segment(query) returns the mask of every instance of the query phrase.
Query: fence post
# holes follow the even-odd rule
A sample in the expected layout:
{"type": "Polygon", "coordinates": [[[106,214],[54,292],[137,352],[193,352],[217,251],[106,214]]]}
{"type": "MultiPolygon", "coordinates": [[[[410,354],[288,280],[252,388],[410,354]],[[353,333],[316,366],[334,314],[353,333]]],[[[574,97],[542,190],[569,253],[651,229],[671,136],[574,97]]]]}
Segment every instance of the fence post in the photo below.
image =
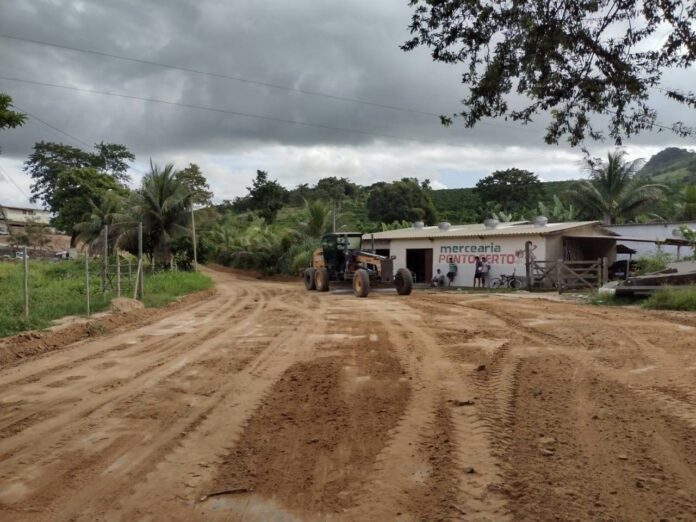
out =
{"type": "Polygon", "coordinates": [[[559,294],[562,293],[563,289],[562,276],[562,269],[563,261],[562,259],[558,259],[556,265],[556,276],[558,292],[559,294]]]}
{"type": "Polygon", "coordinates": [[[117,252],[116,257],[116,287],[117,297],[121,298],[121,283],[120,258],[119,254],[117,252]]]}
{"type": "Polygon", "coordinates": [[[128,278],[129,290],[132,290],[133,286],[132,285],[132,265],[130,257],[129,256],[128,263],[128,278]]]}
{"type": "Polygon", "coordinates": [[[144,277],[144,273],[142,260],[143,244],[143,229],[142,222],[140,222],[138,228],[138,265],[136,277],[136,292],[137,298],[142,300],[144,287],[143,281],[144,277]]]}
{"type": "Polygon", "coordinates": [[[102,293],[106,292],[107,283],[108,261],[108,225],[105,225],[103,230],[104,234],[103,243],[103,258],[102,262],[101,285],[101,289],[102,293]]]}
{"type": "Polygon", "coordinates": [[[532,272],[531,257],[531,241],[527,241],[525,244],[525,262],[527,285],[527,289],[531,292],[533,288],[532,272]]]}
{"type": "Polygon", "coordinates": [[[86,313],[88,319],[90,316],[90,296],[89,273],[89,252],[85,256],[85,272],[86,306],[86,313]]]}
{"type": "Polygon", "coordinates": [[[192,234],[193,256],[193,268],[196,273],[198,269],[197,262],[197,252],[196,237],[195,220],[193,207],[193,203],[191,203],[191,222],[192,234]]]}
{"type": "Polygon", "coordinates": [[[604,284],[608,283],[608,258],[604,257],[601,261],[602,273],[602,277],[600,287],[604,284]]]}
{"type": "Polygon", "coordinates": [[[27,246],[23,246],[23,279],[24,301],[24,319],[28,321],[29,315],[29,297],[28,274],[28,257],[27,246]]]}

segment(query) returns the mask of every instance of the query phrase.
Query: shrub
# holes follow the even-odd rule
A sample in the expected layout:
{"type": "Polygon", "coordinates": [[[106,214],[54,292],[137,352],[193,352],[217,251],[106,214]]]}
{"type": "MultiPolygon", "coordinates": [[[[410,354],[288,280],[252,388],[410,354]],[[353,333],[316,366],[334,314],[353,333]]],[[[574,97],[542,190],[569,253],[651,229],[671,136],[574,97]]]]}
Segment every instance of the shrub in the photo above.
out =
{"type": "Polygon", "coordinates": [[[673,260],[671,255],[666,253],[659,249],[653,254],[640,257],[637,261],[638,269],[638,274],[641,275],[648,273],[657,272],[665,269],[668,263],[673,260]]]}
{"type": "Polygon", "coordinates": [[[681,288],[668,288],[657,291],[644,302],[643,307],[650,309],[687,311],[696,311],[696,286],[688,286],[681,288]]]}

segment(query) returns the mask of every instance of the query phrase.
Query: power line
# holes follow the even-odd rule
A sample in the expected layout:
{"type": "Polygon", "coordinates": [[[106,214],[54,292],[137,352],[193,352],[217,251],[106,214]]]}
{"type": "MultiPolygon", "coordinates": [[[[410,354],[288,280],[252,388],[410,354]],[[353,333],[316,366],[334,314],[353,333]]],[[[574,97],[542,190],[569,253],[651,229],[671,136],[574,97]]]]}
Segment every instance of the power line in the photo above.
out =
{"type": "Polygon", "coordinates": [[[19,184],[17,184],[10,174],[1,167],[0,168],[0,174],[3,174],[3,176],[10,180],[15,187],[20,191],[29,202],[31,202],[31,198],[26,194],[19,184]]]}
{"type": "Polygon", "coordinates": [[[91,149],[92,145],[81,139],[53,125],[38,117],[26,110],[20,107],[13,103],[13,106],[22,112],[28,115],[32,118],[36,120],[57,132],[66,136],[70,138],[74,141],[83,145],[91,149]]]}
{"type": "MultiPolygon", "coordinates": [[[[92,148],[94,146],[78,137],[65,131],[46,121],[33,114],[25,109],[20,107],[15,103],[13,101],[12,106],[18,110],[28,115],[33,119],[38,121],[43,124],[55,131],[64,135],[68,137],[77,143],[81,144],[88,148],[92,148]]],[[[145,173],[142,170],[134,165],[130,165],[129,167],[137,172],[142,175],[145,173]]]]}
{"type": "Polygon", "coordinates": [[[288,124],[292,124],[327,130],[333,130],[342,132],[414,142],[418,142],[451,146],[453,143],[448,143],[373,132],[327,125],[247,113],[238,111],[170,101],[99,90],[82,88],[78,87],[24,79],[0,76],[0,80],[10,81],[43,86],[93,94],[123,98],[199,110],[245,117],[249,118],[288,124]]]}

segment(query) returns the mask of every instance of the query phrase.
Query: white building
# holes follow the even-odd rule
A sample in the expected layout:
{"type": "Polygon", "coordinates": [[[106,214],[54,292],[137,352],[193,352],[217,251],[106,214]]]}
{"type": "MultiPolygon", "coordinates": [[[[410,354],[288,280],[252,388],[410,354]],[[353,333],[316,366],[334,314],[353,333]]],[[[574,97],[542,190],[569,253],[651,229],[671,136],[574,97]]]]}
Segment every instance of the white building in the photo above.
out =
{"type": "Polygon", "coordinates": [[[483,224],[451,225],[447,223],[426,227],[416,225],[411,228],[380,232],[363,236],[363,247],[370,248],[373,240],[376,253],[394,256],[394,269],[407,268],[414,273],[417,283],[430,283],[433,274],[438,268],[443,275],[449,271],[452,262],[457,268],[454,286],[473,286],[475,256],[485,256],[492,267],[490,277],[515,273],[523,280],[525,276],[525,245],[529,241],[533,260],[595,260],[606,257],[611,264],[615,259],[615,234],[607,230],[598,222],[539,223],[521,222],[499,223],[494,227],[483,224]]]}
{"type": "Polygon", "coordinates": [[[17,233],[22,233],[27,225],[33,223],[44,225],[48,225],[51,217],[50,212],[40,209],[16,207],[4,206],[0,206],[0,235],[5,235],[17,233]]]}
{"type": "MultiPolygon", "coordinates": [[[[673,240],[677,237],[674,232],[681,226],[685,225],[691,229],[696,231],[696,222],[682,222],[678,223],[636,224],[614,225],[609,225],[604,227],[622,236],[638,239],[643,239],[647,240],[646,242],[636,241],[624,241],[618,240],[616,244],[622,244],[635,251],[634,257],[639,257],[652,254],[657,250],[656,241],[662,241],[673,240]]],[[[660,244],[660,249],[676,258],[691,255],[694,253],[690,247],[665,244],[660,244]]],[[[618,258],[622,259],[628,257],[628,254],[620,254],[618,258]]]]}

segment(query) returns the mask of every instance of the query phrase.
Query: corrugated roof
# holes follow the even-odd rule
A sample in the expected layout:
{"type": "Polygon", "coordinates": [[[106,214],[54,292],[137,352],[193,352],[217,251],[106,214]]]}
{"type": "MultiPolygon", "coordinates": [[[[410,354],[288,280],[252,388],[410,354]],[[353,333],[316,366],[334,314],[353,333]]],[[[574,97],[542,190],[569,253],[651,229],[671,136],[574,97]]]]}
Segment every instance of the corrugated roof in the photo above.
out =
{"type": "MultiPolygon", "coordinates": [[[[400,229],[374,233],[374,240],[447,238],[470,237],[490,237],[536,235],[547,235],[585,226],[600,225],[599,221],[585,221],[581,222],[551,223],[539,228],[528,222],[500,223],[495,229],[486,229],[483,223],[459,225],[451,225],[449,229],[443,230],[436,226],[423,227],[419,229],[411,228],[400,229]]],[[[369,240],[373,235],[366,234],[362,237],[369,240]]]]}

